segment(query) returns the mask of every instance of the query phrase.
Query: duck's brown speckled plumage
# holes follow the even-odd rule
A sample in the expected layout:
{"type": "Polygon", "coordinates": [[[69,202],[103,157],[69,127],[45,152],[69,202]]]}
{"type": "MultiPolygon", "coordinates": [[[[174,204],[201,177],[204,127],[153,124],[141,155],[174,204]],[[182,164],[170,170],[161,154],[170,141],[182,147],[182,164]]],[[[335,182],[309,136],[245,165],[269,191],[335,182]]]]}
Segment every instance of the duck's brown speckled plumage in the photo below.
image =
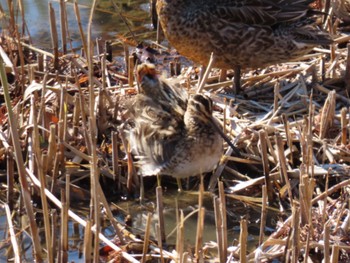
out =
{"type": "Polygon", "coordinates": [[[309,9],[310,0],[223,0],[157,0],[157,12],[163,30],[168,40],[180,53],[198,63],[206,65],[212,51],[215,56],[215,66],[222,68],[233,68],[237,67],[248,68],[255,68],[291,60],[309,52],[314,46],[331,43],[330,37],[316,26],[314,17],[309,9]]]}

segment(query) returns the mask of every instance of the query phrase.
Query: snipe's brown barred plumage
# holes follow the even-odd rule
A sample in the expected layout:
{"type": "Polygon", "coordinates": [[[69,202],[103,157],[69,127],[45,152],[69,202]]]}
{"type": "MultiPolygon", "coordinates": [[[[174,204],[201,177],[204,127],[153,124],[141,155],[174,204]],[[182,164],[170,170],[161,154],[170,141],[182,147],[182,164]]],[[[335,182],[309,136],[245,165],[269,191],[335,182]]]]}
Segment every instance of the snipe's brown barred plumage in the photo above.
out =
{"type": "Polygon", "coordinates": [[[139,93],[135,98],[132,106],[133,122],[133,127],[129,131],[129,141],[133,152],[138,160],[139,170],[142,175],[146,176],[159,174],[164,175],[169,175],[178,178],[182,178],[196,175],[213,170],[221,158],[223,151],[223,140],[220,125],[217,120],[212,114],[212,100],[207,96],[201,94],[197,94],[187,100],[187,93],[176,87],[173,83],[169,83],[161,77],[157,76],[153,65],[147,64],[143,64],[138,67],[137,72],[139,84],[139,93]]]}
{"type": "Polygon", "coordinates": [[[317,45],[330,44],[331,40],[328,34],[320,30],[316,24],[315,14],[308,5],[315,0],[157,0],[157,11],[161,26],[169,42],[183,55],[200,64],[207,65],[212,51],[215,56],[215,66],[225,69],[256,68],[292,60],[307,53],[317,45]]]}

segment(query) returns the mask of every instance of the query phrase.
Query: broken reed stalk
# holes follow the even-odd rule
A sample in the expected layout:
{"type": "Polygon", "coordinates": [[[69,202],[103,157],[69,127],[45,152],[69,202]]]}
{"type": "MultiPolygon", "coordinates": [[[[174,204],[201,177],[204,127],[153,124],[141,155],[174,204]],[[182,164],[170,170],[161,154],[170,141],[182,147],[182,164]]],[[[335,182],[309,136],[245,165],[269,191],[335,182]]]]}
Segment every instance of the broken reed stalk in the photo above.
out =
{"type": "Polygon", "coordinates": [[[288,193],[290,199],[290,203],[292,203],[293,198],[292,194],[291,187],[287,172],[287,166],[286,159],[284,154],[284,150],[282,138],[280,134],[278,132],[275,137],[276,139],[278,156],[281,181],[285,183],[287,187],[288,193]]]}
{"type": "Polygon", "coordinates": [[[7,177],[7,187],[8,185],[7,194],[7,203],[11,211],[13,211],[12,210],[14,206],[14,170],[13,147],[9,146],[9,147],[6,151],[6,165],[7,169],[6,173],[7,177]]]}
{"type": "Polygon", "coordinates": [[[21,255],[19,247],[17,242],[16,235],[14,228],[14,226],[12,222],[12,218],[11,211],[8,205],[4,203],[1,205],[4,207],[6,214],[7,221],[9,234],[10,234],[10,238],[12,246],[13,253],[15,263],[20,263],[22,262],[20,256],[21,255]]]}
{"type": "Polygon", "coordinates": [[[269,175],[270,172],[269,163],[267,151],[267,142],[266,140],[267,136],[266,131],[262,129],[262,130],[259,131],[259,135],[260,151],[262,160],[263,168],[263,172],[265,179],[265,183],[267,190],[268,199],[269,203],[273,203],[273,190],[271,181],[269,175]]]}
{"type": "Polygon", "coordinates": [[[261,246],[263,244],[264,240],[264,232],[266,224],[267,207],[267,203],[268,199],[267,189],[266,185],[262,185],[262,203],[261,218],[260,225],[259,242],[259,246],[261,246]]]}
{"type": "MultiPolygon", "coordinates": [[[[33,94],[31,97],[31,110],[30,117],[31,115],[30,122],[33,127],[31,130],[30,137],[32,138],[34,163],[36,164],[36,171],[38,175],[42,187],[40,187],[40,196],[42,205],[44,222],[45,236],[46,244],[50,244],[51,244],[51,227],[49,215],[49,208],[44,190],[46,186],[46,182],[45,175],[43,172],[43,167],[41,151],[40,146],[40,137],[38,128],[36,106],[35,96],[33,94]]],[[[47,258],[48,262],[55,262],[52,253],[52,246],[48,245],[46,249],[47,249],[47,258]]]]}
{"type": "Polygon", "coordinates": [[[118,162],[119,160],[119,156],[118,137],[118,133],[116,132],[112,132],[112,161],[113,173],[113,177],[114,181],[117,181],[118,191],[121,191],[121,181],[118,162]]]}
{"type": "Polygon", "coordinates": [[[347,114],[348,110],[345,107],[341,109],[341,142],[343,145],[347,145],[347,124],[348,126],[347,114]]]}
{"type": "Polygon", "coordinates": [[[335,90],[331,90],[333,91],[329,92],[321,113],[320,132],[320,139],[324,139],[326,136],[329,130],[333,125],[333,124],[335,117],[336,96],[336,94],[335,90]]]}
{"type": "Polygon", "coordinates": [[[289,159],[292,166],[293,164],[293,142],[290,130],[291,130],[290,127],[289,122],[285,113],[282,113],[281,118],[282,116],[282,120],[285,130],[286,137],[287,141],[287,144],[290,150],[290,157],[289,159]]]}
{"type": "Polygon", "coordinates": [[[94,262],[99,262],[99,248],[100,220],[100,204],[98,192],[99,175],[98,162],[96,139],[97,139],[96,114],[95,109],[94,81],[94,67],[93,60],[94,50],[92,38],[92,20],[95,9],[98,1],[94,0],[92,4],[88,23],[87,36],[87,59],[89,72],[88,75],[89,83],[88,87],[89,93],[89,132],[89,143],[91,143],[91,163],[90,161],[91,168],[90,172],[91,178],[91,204],[90,217],[94,219],[92,221],[96,228],[96,232],[94,236],[93,257],[94,262]]]}
{"type": "Polygon", "coordinates": [[[74,10],[76,18],[78,25],[80,36],[81,42],[82,40],[83,50],[86,57],[87,55],[87,49],[88,49],[87,45],[86,41],[87,43],[86,37],[85,37],[81,21],[80,13],[79,8],[77,1],[78,0],[75,0],[74,3],[74,10]]]}
{"type": "Polygon", "coordinates": [[[202,260],[202,242],[203,238],[202,234],[203,230],[204,218],[202,218],[203,197],[204,193],[204,188],[203,175],[200,175],[200,182],[198,196],[198,216],[197,223],[196,236],[195,251],[195,255],[198,261],[200,261],[201,258],[202,260]]]}
{"type": "Polygon", "coordinates": [[[201,92],[204,87],[205,84],[209,76],[209,74],[213,65],[214,61],[215,61],[215,57],[213,53],[212,52],[208,63],[206,70],[204,74],[200,80],[198,87],[196,91],[197,94],[201,92]]]}
{"type": "Polygon", "coordinates": [[[240,250],[239,255],[240,263],[246,263],[247,261],[247,240],[248,234],[247,227],[247,223],[246,219],[241,219],[240,224],[240,235],[239,240],[240,250]]]}
{"type": "Polygon", "coordinates": [[[58,237],[58,233],[57,228],[58,230],[57,223],[57,211],[56,209],[52,209],[50,210],[51,212],[50,216],[51,220],[51,229],[52,239],[50,244],[52,248],[52,254],[54,259],[58,258],[57,257],[57,244],[59,239],[58,237]]]}
{"type": "Polygon", "coordinates": [[[3,89],[4,97],[8,115],[8,122],[10,127],[12,142],[14,150],[18,172],[20,180],[21,188],[21,192],[24,203],[25,208],[29,219],[29,223],[33,242],[34,252],[34,256],[35,260],[40,261],[42,260],[41,253],[41,247],[39,237],[38,229],[36,224],[33,210],[31,197],[26,176],[26,172],[21,150],[20,141],[21,141],[18,132],[17,121],[14,115],[12,107],[11,99],[9,93],[9,88],[3,61],[2,57],[0,57],[0,73],[1,81],[3,89]]]}
{"type": "Polygon", "coordinates": [[[223,257],[226,262],[227,259],[227,249],[228,245],[227,234],[227,219],[226,202],[226,198],[225,194],[224,185],[222,181],[219,181],[218,185],[219,189],[220,207],[221,216],[222,222],[222,249],[223,257]]]}
{"type": "Polygon", "coordinates": [[[330,263],[330,223],[328,222],[326,222],[324,226],[323,234],[324,248],[324,258],[323,262],[326,263],[330,263]]]}
{"type": "Polygon", "coordinates": [[[58,40],[57,27],[56,23],[55,12],[52,6],[52,4],[53,3],[49,2],[49,12],[50,22],[51,38],[53,51],[54,57],[54,69],[58,70],[59,63],[58,44],[58,40]]]}
{"type": "Polygon", "coordinates": [[[86,225],[84,233],[84,245],[83,254],[85,262],[92,262],[93,257],[92,254],[93,249],[92,246],[92,235],[91,226],[91,222],[88,218],[86,221],[86,225]]]}
{"type": "Polygon", "coordinates": [[[156,191],[157,213],[158,217],[158,221],[160,232],[161,240],[162,242],[166,242],[165,227],[164,216],[163,195],[162,188],[161,186],[157,186],[156,191]]]}
{"type": "Polygon", "coordinates": [[[147,259],[147,255],[149,244],[150,234],[151,222],[152,214],[150,213],[147,214],[147,219],[146,224],[144,237],[143,250],[141,261],[141,263],[145,263],[147,259]]]}
{"type": "Polygon", "coordinates": [[[300,236],[300,213],[300,209],[295,201],[293,201],[292,208],[292,225],[293,229],[292,238],[292,257],[291,262],[293,262],[297,263],[299,258],[300,248],[299,242],[300,236]]]}
{"type": "Polygon", "coordinates": [[[179,220],[177,223],[177,231],[176,244],[177,258],[179,263],[183,263],[182,258],[183,260],[184,246],[184,215],[183,210],[180,210],[180,215],[179,220]]]}
{"type": "Polygon", "coordinates": [[[340,249],[338,245],[336,244],[334,245],[332,245],[332,252],[330,262],[333,263],[338,263],[339,261],[338,262],[339,256],[339,249],[340,249]]]}
{"type": "Polygon", "coordinates": [[[67,52],[67,20],[66,9],[66,5],[64,0],[59,0],[59,4],[60,8],[59,7],[60,12],[60,16],[61,32],[62,50],[63,54],[66,54],[67,52]]]}
{"type": "Polygon", "coordinates": [[[348,42],[347,47],[347,53],[346,66],[345,73],[344,77],[345,87],[349,95],[350,91],[350,45],[348,42]]]}
{"type": "Polygon", "coordinates": [[[134,85],[134,70],[135,66],[134,62],[134,58],[133,56],[129,56],[127,57],[128,65],[128,81],[129,87],[133,87],[134,85]]]}
{"type": "Polygon", "coordinates": [[[59,257],[61,262],[67,262],[68,260],[68,212],[69,208],[67,203],[65,189],[61,189],[61,198],[62,208],[60,216],[61,221],[60,228],[61,229],[60,236],[60,253],[59,257]]]}
{"type": "Polygon", "coordinates": [[[160,257],[161,263],[164,263],[163,250],[163,244],[161,234],[161,229],[159,225],[159,223],[156,223],[155,225],[156,229],[157,239],[160,257]]]}
{"type": "Polygon", "coordinates": [[[226,258],[224,258],[224,249],[228,249],[223,247],[223,239],[222,216],[220,209],[221,205],[221,201],[220,198],[216,197],[215,196],[213,200],[214,202],[214,210],[215,216],[216,230],[217,244],[219,260],[221,262],[225,262],[226,260],[226,258]]]}

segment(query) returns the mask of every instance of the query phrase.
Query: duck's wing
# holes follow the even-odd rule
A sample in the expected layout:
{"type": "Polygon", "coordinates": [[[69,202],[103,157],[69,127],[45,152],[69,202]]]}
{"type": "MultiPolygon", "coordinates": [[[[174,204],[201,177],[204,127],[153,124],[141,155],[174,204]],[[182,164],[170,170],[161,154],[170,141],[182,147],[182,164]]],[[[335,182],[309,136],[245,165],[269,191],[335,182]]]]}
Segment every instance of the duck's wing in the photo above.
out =
{"type": "Polygon", "coordinates": [[[232,0],[221,0],[217,1],[206,2],[201,9],[201,15],[209,15],[213,20],[218,19],[218,21],[225,21],[229,23],[240,23],[250,25],[271,26],[277,23],[289,22],[290,21],[297,20],[304,16],[310,8],[309,4],[314,1],[310,0],[282,0],[278,1],[266,0],[246,0],[242,1],[232,0]]]}

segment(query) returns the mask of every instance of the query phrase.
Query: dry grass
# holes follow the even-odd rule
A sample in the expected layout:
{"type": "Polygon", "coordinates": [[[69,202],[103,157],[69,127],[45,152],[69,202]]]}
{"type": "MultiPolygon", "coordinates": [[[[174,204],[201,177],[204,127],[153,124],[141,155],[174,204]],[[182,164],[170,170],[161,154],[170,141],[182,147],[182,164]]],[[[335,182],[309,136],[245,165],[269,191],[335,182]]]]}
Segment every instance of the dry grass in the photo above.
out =
{"type": "MultiPolygon", "coordinates": [[[[105,52],[97,52],[91,41],[84,41],[83,54],[66,52],[59,54],[57,45],[53,45],[53,54],[38,49],[25,42],[14,27],[13,13],[9,18],[9,30],[1,36],[0,45],[2,93],[6,104],[1,106],[0,155],[1,167],[6,167],[7,179],[0,185],[2,206],[6,212],[9,234],[5,242],[13,246],[8,255],[19,263],[24,252],[18,244],[21,231],[28,231],[33,243],[33,258],[40,262],[43,258],[52,263],[55,259],[66,261],[68,254],[68,218],[86,228],[82,250],[85,260],[102,261],[98,244],[107,244],[113,252],[108,253],[109,260],[116,262],[132,261],[177,262],[210,261],[202,235],[206,223],[204,219],[205,209],[202,204],[204,189],[201,183],[198,200],[198,219],[196,243],[192,253],[184,249],[184,215],[182,210],[178,212],[178,221],[176,251],[167,251],[162,245],[165,241],[162,195],[161,188],[157,188],[157,204],[154,212],[158,213],[157,235],[154,242],[149,239],[150,214],[143,239],[126,230],[126,223],[116,221],[105,194],[110,191],[120,196],[139,194],[144,182],[138,178],[126,141],[118,131],[118,127],[125,121],[125,102],[136,94],[136,86],[132,72],[133,60],[126,54],[128,72],[118,69],[116,62],[107,61],[105,52]],[[86,219],[74,212],[74,203],[89,201],[91,205],[86,219]],[[113,226],[117,238],[112,241],[101,232],[101,225],[107,222],[113,226]],[[39,240],[39,232],[44,233],[47,247],[43,248],[39,240]],[[29,223],[18,223],[22,217],[27,217],[29,223]],[[37,214],[44,215],[42,220],[35,219],[37,214]],[[110,186],[102,190],[101,183],[110,186]],[[18,213],[25,208],[26,215],[18,213]],[[44,227],[37,228],[40,221],[44,227]],[[57,215],[61,223],[57,224],[57,215]]],[[[216,245],[217,251],[216,262],[268,262],[275,259],[281,262],[321,262],[346,262],[350,261],[349,218],[350,151],[349,76],[348,48],[344,47],[350,38],[339,33],[331,49],[318,49],[298,61],[286,63],[260,70],[245,71],[243,78],[244,96],[236,97],[225,91],[231,83],[225,76],[230,77],[231,72],[224,74],[215,69],[202,74],[197,68],[186,67],[177,78],[189,92],[208,92],[216,104],[216,115],[224,125],[224,130],[242,152],[242,157],[231,156],[231,149],[227,149],[225,156],[208,183],[208,189],[213,193],[217,236],[216,245]],[[249,221],[242,219],[239,243],[231,247],[232,240],[227,240],[226,214],[231,209],[225,202],[231,199],[238,200],[249,205],[261,207],[260,233],[256,250],[249,251],[246,246],[249,221]],[[270,236],[265,235],[264,230],[267,210],[277,209],[287,216],[270,236]]],[[[52,42],[57,44],[56,22],[52,15],[52,42]]],[[[169,72],[176,71],[177,63],[172,60],[169,72]]],[[[75,6],[79,21],[79,7],[75,6]]],[[[159,55],[158,60],[164,59],[164,55],[159,55]]],[[[82,39],[87,38],[81,30],[82,39]]]]}

